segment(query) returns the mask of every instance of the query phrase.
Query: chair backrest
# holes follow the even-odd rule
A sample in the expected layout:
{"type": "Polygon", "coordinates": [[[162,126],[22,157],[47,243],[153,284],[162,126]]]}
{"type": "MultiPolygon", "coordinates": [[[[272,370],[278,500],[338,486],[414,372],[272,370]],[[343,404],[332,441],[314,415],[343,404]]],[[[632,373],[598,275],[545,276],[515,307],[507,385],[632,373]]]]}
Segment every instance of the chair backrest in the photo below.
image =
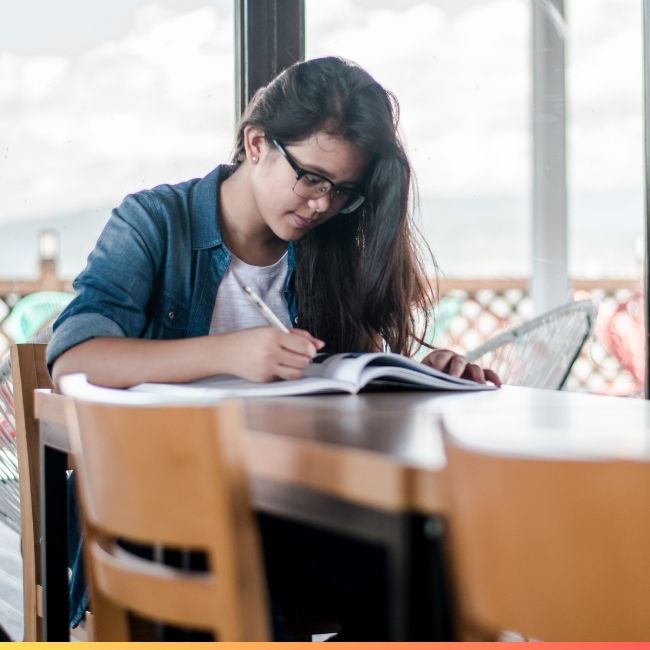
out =
{"type": "Polygon", "coordinates": [[[41,343],[24,343],[11,346],[11,357],[17,452],[20,499],[20,519],[23,572],[24,641],[37,641],[41,639],[40,600],[40,590],[41,580],[39,540],[40,536],[40,440],[38,424],[34,416],[34,390],[38,388],[52,388],[52,382],[45,363],[45,355],[46,345],[41,343]]]}
{"type": "Polygon", "coordinates": [[[463,638],[495,638],[502,630],[515,631],[528,638],[549,641],[573,641],[648,640],[650,636],[650,461],[627,461],[565,460],[516,457],[469,449],[446,430],[445,439],[449,485],[449,537],[459,632],[463,638]]]}
{"type": "Polygon", "coordinates": [[[594,304],[588,300],[568,303],[499,334],[466,355],[469,360],[494,370],[505,384],[530,387],[560,389],[565,383],[573,365],[592,330],[597,311],[594,304]]]}
{"type": "Polygon", "coordinates": [[[268,639],[269,633],[263,569],[258,537],[249,501],[243,453],[244,420],[242,406],[234,401],[215,406],[141,406],[94,403],[77,399],[66,404],[86,537],[85,554],[93,615],[94,641],[129,641],[128,613],[157,622],[210,632],[219,641],[256,641],[268,639]],[[207,562],[206,572],[183,570],[147,561],[124,548],[124,541],[158,548],[204,552],[207,562]]]}

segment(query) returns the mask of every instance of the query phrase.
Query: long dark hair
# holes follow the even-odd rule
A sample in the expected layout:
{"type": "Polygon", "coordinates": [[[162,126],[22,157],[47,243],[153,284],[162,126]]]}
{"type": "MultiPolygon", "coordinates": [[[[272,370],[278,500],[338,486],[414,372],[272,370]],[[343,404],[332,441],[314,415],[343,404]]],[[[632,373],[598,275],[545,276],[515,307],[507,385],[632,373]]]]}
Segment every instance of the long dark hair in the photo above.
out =
{"type": "Polygon", "coordinates": [[[266,137],[287,144],[300,142],[319,132],[340,137],[367,154],[370,160],[364,183],[365,202],[354,213],[336,216],[310,232],[296,244],[296,291],[298,303],[298,325],[325,341],[327,352],[381,350],[381,336],[392,352],[411,354],[427,328],[429,309],[433,301],[433,291],[426,277],[411,212],[413,182],[411,168],[398,133],[399,107],[396,98],[359,66],[338,57],[325,57],[295,64],[284,71],[253,97],[240,121],[234,153],[234,164],[240,164],[244,151],[244,129],[250,125],[262,128],[266,137]]]}

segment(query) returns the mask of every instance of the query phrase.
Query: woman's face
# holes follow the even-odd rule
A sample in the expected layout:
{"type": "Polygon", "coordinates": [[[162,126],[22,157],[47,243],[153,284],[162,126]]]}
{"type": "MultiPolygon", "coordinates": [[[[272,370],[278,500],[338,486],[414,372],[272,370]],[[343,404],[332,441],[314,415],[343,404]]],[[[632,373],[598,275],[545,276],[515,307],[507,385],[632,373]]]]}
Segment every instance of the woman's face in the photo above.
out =
{"type": "MultiPolygon", "coordinates": [[[[306,192],[301,191],[306,180],[301,181],[301,185],[297,186],[297,173],[289,161],[274,144],[262,138],[259,142],[259,156],[251,171],[253,192],[261,217],[276,236],[285,241],[298,240],[314,228],[335,216],[341,206],[333,206],[329,192],[317,198],[304,198],[306,192]],[[303,195],[296,194],[294,187],[303,195]]],[[[324,177],[336,185],[352,189],[360,188],[368,162],[368,156],[346,141],[338,137],[320,132],[300,142],[288,145],[280,143],[295,166],[306,172],[324,177]]]]}

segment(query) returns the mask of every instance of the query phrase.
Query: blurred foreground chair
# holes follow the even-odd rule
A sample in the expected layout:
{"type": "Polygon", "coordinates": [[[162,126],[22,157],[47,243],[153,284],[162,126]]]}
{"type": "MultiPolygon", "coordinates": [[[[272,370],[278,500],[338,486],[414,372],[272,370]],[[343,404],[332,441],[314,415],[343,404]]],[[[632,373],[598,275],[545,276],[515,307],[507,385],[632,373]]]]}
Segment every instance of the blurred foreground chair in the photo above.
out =
{"type": "Polygon", "coordinates": [[[241,404],[230,402],[215,406],[142,406],[107,404],[85,401],[67,387],[62,379],[63,392],[77,398],[66,405],[86,538],[85,553],[93,619],[93,641],[131,641],[130,615],[153,622],[208,632],[218,641],[262,641],[270,638],[265,582],[257,531],[249,501],[243,454],[244,419],[241,404]],[[190,550],[205,553],[206,571],[179,569],[147,560],[129,551],[129,543],[173,550],[190,550]]]}
{"type": "Polygon", "coordinates": [[[511,329],[497,335],[466,355],[468,360],[493,370],[497,373],[504,384],[541,388],[561,389],[569,376],[572,366],[591,333],[595,321],[597,309],[589,299],[563,305],[511,329]]]}
{"type": "Polygon", "coordinates": [[[458,632],[461,640],[496,639],[502,631],[516,632],[529,639],[549,641],[648,641],[650,632],[650,461],[565,460],[523,457],[472,450],[463,445],[460,431],[450,432],[446,424],[445,441],[450,500],[449,535],[458,632]]]}

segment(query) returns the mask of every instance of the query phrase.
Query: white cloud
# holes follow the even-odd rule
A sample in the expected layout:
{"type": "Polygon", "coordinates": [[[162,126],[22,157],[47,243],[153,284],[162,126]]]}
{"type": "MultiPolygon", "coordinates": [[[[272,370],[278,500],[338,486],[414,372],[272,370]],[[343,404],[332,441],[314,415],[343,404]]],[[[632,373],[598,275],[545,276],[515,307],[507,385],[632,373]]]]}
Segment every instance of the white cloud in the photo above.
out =
{"type": "Polygon", "coordinates": [[[639,7],[632,2],[613,2],[609,0],[595,0],[588,7],[580,3],[571,3],[572,10],[569,14],[568,122],[570,175],[572,186],[579,190],[642,188],[643,179],[643,126],[642,121],[643,81],[642,25],[639,7]]]}
{"type": "MultiPolygon", "coordinates": [[[[187,10],[151,1],[135,12],[128,32],[75,56],[27,56],[0,52],[0,220],[114,204],[127,192],[146,186],[200,175],[230,154],[234,116],[233,83],[233,29],[231,9],[203,7],[187,10]]],[[[525,0],[498,0],[445,4],[444,8],[432,2],[382,2],[380,7],[361,6],[351,0],[307,1],[307,55],[341,54],[358,62],[400,98],[402,127],[424,194],[459,196],[527,192],[530,184],[530,4],[525,0]]],[[[641,59],[640,9],[634,0],[568,2],[568,96],[570,181],[574,190],[634,189],[641,187],[641,59]]]]}
{"type": "MultiPolygon", "coordinates": [[[[341,54],[360,62],[383,84],[397,93],[402,109],[402,127],[424,194],[456,195],[526,193],[531,183],[530,103],[531,99],[530,4],[523,0],[495,0],[466,6],[464,10],[451,13],[424,1],[405,10],[400,3],[374,11],[362,11],[344,0],[329,3],[315,3],[319,8],[308,15],[308,55],[341,54]],[[345,16],[336,29],[333,16],[345,16]]],[[[641,25],[639,4],[629,0],[594,0],[567,3],[568,123],[570,178],[572,191],[638,189],[641,184],[641,25]]]]}
{"type": "Polygon", "coordinates": [[[0,205],[0,220],[70,212],[89,207],[115,204],[128,192],[159,183],[177,181],[203,174],[230,155],[234,120],[233,83],[234,70],[232,16],[209,6],[183,12],[154,3],[143,6],[135,15],[131,28],[122,38],[105,42],[76,57],[1,54],[0,63],[0,171],[3,199],[0,205]]]}
{"type": "Polygon", "coordinates": [[[310,26],[312,46],[308,54],[342,54],[359,62],[384,85],[396,93],[401,104],[402,128],[424,194],[464,194],[468,192],[493,193],[525,191],[528,181],[526,175],[528,131],[527,9],[520,0],[502,0],[468,8],[465,12],[449,15],[434,5],[423,3],[404,11],[399,7],[368,12],[368,19],[361,25],[353,19],[348,27],[335,31],[324,29],[315,16],[310,26]],[[525,158],[510,161],[503,156],[512,149],[525,158]]]}
{"type": "Polygon", "coordinates": [[[65,73],[68,63],[64,57],[54,56],[43,56],[29,60],[23,61],[22,57],[9,53],[0,53],[0,101],[0,105],[11,102],[30,103],[42,101],[49,94],[65,73]]]}

